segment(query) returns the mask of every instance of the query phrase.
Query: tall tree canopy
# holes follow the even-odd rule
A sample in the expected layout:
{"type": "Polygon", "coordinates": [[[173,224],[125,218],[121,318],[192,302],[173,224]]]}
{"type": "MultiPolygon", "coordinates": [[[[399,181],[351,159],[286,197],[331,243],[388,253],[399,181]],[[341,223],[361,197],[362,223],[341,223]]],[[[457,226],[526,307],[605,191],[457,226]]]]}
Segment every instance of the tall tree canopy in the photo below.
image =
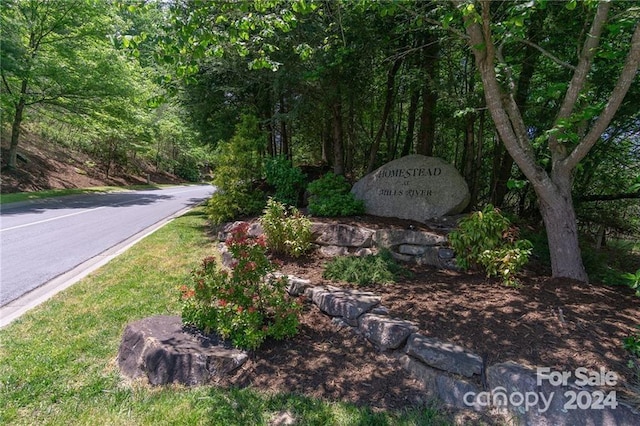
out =
{"type": "Polygon", "coordinates": [[[9,168],[16,168],[16,157],[22,123],[27,108],[34,105],[48,105],[54,108],[87,112],[95,107],[97,97],[124,96],[130,89],[126,77],[129,73],[121,56],[113,50],[107,38],[110,28],[109,8],[107,2],[78,0],[20,0],[3,2],[1,17],[3,29],[1,43],[3,58],[1,65],[2,85],[2,106],[12,121],[11,142],[8,163],[9,168]]]}

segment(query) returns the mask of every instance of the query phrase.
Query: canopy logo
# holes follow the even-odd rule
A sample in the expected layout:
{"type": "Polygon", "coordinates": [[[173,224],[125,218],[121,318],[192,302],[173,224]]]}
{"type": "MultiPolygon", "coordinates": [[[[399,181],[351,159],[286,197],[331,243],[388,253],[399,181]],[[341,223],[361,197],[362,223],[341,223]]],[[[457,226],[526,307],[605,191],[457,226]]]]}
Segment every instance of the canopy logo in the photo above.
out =
{"type": "Polygon", "coordinates": [[[527,412],[532,409],[536,409],[540,413],[546,412],[551,406],[554,398],[561,398],[562,411],[581,409],[603,410],[608,407],[615,409],[618,405],[616,391],[596,390],[592,387],[615,386],[619,378],[617,373],[601,368],[597,371],[581,367],[573,371],[554,371],[547,367],[538,367],[536,373],[537,378],[536,383],[538,390],[522,391],[517,390],[509,391],[501,386],[482,392],[468,392],[463,395],[463,403],[468,406],[504,408],[513,408],[527,412]],[[542,389],[545,384],[555,387],[567,387],[571,386],[572,390],[543,392],[542,389]],[[573,390],[581,387],[589,387],[589,389],[573,390]]]}

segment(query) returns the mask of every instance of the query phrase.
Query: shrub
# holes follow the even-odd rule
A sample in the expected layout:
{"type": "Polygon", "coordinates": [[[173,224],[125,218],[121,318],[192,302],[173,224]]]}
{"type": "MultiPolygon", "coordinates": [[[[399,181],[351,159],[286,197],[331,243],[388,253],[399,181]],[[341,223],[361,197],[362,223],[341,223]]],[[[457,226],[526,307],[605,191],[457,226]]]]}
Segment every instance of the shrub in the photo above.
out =
{"type": "Polygon", "coordinates": [[[286,292],[287,281],[286,277],[275,278],[272,273],[276,269],[266,256],[266,244],[264,238],[252,238],[247,235],[248,224],[244,223],[235,227],[225,243],[235,260],[231,271],[220,269],[213,257],[204,258],[201,266],[192,272],[190,284],[181,286],[181,295],[183,302],[182,317],[185,324],[192,325],[208,333],[214,331],[224,338],[228,338],[237,347],[249,349],[258,348],[267,337],[281,339],[295,335],[298,329],[301,306],[296,300],[289,298],[286,292]]]}
{"type": "Polygon", "coordinates": [[[456,262],[463,270],[482,266],[488,276],[501,276],[506,285],[517,285],[516,273],[527,263],[533,247],[529,241],[524,239],[519,241],[517,229],[511,225],[510,221],[491,205],[487,205],[483,210],[474,213],[466,218],[461,220],[457,229],[449,234],[449,241],[456,253],[456,262]]]}
{"type": "Polygon", "coordinates": [[[229,188],[225,190],[219,190],[207,201],[207,214],[212,223],[217,225],[243,215],[253,215],[259,213],[264,206],[264,194],[259,191],[241,187],[229,188]]]}
{"type": "Polygon", "coordinates": [[[635,290],[635,292],[636,296],[640,297],[640,269],[639,269],[634,273],[626,273],[622,274],[622,276],[629,287],[635,290]]]}
{"type": "Polygon", "coordinates": [[[356,199],[350,191],[351,186],[343,176],[337,175],[330,172],[318,179],[310,183],[307,188],[310,193],[308,210],[311,214],[319,216],[349,216],[363,214],[365,210],[363,201],[356,199]]]}
{"type": "Polygon", "coordinates": [[[255,188],[255,184],[262,176],[261,157],[259,153],[264,143],[264,136],[259,127],[257,118],[250,115],[245,115],[237,126],[235,135],[228,141],[220,141],[215,154],[215,167],[213,183],[218,189],[208,204],[207,213],[215,225],[242,215],[251,215],[259,213],[264,207],[265,198],[263,193],[255,188]]]}
{"type": "Polygon", "coordinates": [[[260,219],[260,222],[264,231],[269,249],[275,253],[284,253],[295,257],[299,257],[310,249],[312,240],[311,222],[294,207],[288,208],[283,204],[273,199],[269,199],[263,215],[260,219]]]}
{"type": "Polygon", "coordinates": [[[637,326],[638,331],[636,333],[624,338],[623,342],[623,346],[628,352],[634,356],[640,358],[640,326],[637,326]]]}
{"type": "Polygon", "coordinates": [[[300,193],[304,188],[305,180],[305,176],[299,168],[293,167],[292,163],[283,156],[277,156],[267,160],[265,164],[265,175],[267,184],[275,187],[275,192],[274,197],[277,201],[293,206],[297,205],[300,193]]]}
{"type": "Polygon", "coordinates": [[[323,273],[323,277],[329,279],[343,281],[360,285],[379,284],[385,284],[397,281],[400,277],[409,275],[410,274],[397,264],[388,250],[381,250],[378,255],[370,255],[362,257],[350,256],[337,257],[327,264],[323,273]]]}

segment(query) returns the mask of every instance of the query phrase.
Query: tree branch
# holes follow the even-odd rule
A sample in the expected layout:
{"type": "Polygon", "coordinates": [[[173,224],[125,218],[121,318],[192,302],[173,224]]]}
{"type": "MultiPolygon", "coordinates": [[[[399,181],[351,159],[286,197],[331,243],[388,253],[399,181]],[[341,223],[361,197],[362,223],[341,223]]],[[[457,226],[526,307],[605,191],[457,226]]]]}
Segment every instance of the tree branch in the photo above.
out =
{"type": "Polygon", "coordinates": [[[532,47],[539,51],[542,55],[547,57],[557,64],[561,66],[569,69],[575,71],[576,67],[569,63],[558,58],[537,44],[525,39],[518,39],[517,41],[532,47]]]}
{"type": "MultiPolygon", "coordinates": [[[[554,128],[560,120],[568,118],[574,109],[579,96],[586,82],[588,74],[591,68],[592,61],[600,41],[600,37],[603,27],[607,20],[607,15],[611,4],[607,1],[600,1],[590,29],[585,40],[577,65],[554,124],[554,128]]],[[[552,155],[552,162],[554,163],[558,160],[563,161],[566,154],[564,146],[559,143],[556,135],[549,136],[549,145],[552,155]]]]}
{"type": "MultiPolygon", "coordinates": [[[[486,104],[502,141],[509,153],[528,179],[532,182],[538,182],[540,186],[546,188],[553,184],[544,170],[536,164],[530,145],[521,139],[524,123],[513,98],[505,100],[502,95],[502,91],[498,83],[495,71],[495,47],[492,39],[490,27],[490,5],[488,1],[482,1],[482,20],[484,25],[474,21],[474,16],[465,16],[466,31],[469,37],[469,44],[475,56],[475,60],[482,80],[485,93],[486,104]]],[[[457,7],[462,7],[465,3],[461,0],[452,0],[457,7]]]]}
{"type": "Polygon", "coordinates": [[[640,199],[640,191],[629,193],[610,194],[598,195],[594,195],[579,197],[578,201],[582,202],[603,201],[609,201],[627,199],[640,199]]]}
{"type": "Polygon", "coordinates": [[[637,71],[640,65],[640,24],[636,24],[635,30],[632,38],[630,50],[621,73],[605,107],[589,132],[573,150],[567,158],[563,161],[563,165],[570,169],[574,168],[587,154],[609,125],[615,114],[622,102],[635,77],[637,71]]]}
{"type": "Polygon", "coordinates": [[[4,72],[1,72],[0,75],[1,73],[2,80],[5,86],[8,93],[13,96],[13,94],[7,81],[4,72]]]}

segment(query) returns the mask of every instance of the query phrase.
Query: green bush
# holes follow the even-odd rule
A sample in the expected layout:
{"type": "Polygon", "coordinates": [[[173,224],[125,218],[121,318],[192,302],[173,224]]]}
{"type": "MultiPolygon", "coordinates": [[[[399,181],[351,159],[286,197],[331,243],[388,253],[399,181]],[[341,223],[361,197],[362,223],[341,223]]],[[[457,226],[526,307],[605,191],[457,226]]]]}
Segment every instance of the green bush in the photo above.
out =
{"type": "Polygon", "coordinates": [[[265,196],[261,191],[255,189],[256,182],[262,178],[262,161],[260,153],[265,141],[263,134],[260,130],[257,118],[246,114],[236,128],[236,133],[230,141],[221,141],[218,146],[214,158],[215,166],[213,184],[219,189],[208,203],[207,214],[215,225],[242,215],[251,215],[260,213],[264,206],[265,196]]]}
{"type": "Polygon", "coordinates": [[[628,351],[634,356],[640,358],[640,326],[637,326],[638,331],[634,334],[624,338],[623,343],[623,347],[628,351]]]}
{"type": "Polygon", "coordinates": [[[626,284],[631,288],[635,290],[635,292],[636,296],[640,297],[640,269],[639,269],[634,273],[626,273],[622,274],[623,279],[624,279],[626,284]]]}
{"type": "Polygon", "coordinates": [[[257,214],[263,209],[265,202],[265,196],[261,191],[253,190],[249,188],[237,187],[221,191],[219,190],[207,201],[207,214],[212,223],[217,225],[231,220],[239,216],[248,216],[257,214]]]}
{"type": "Polygon", "coordinates": [[[384,284],[395,282],[400,278],[409,276],[410,273],[397,264],[388,250],[381,250],[379,254],[360,257],[350,256],[337,257],[327,264],[323,273],[323,278],[358,284],[359,285],[384,284]]]}
{"type": "Polygon", "coordinates": [[[311,224],[310,220],[303,215],[294,207],[287,208],[284,204],[270,198],[262,216],[261,215],[260,222],[267,240],[267,244],[270,250],[275,253],[284,253],[295,257],[299,257],[308,251],[311,247],[312,237],[311,224]]]}
{"type": "Polygon", "coordinates": [[[283,156],[278,156],[268,159],[265,163],[265,172],[266,182],[275,188],[274,198],[278,201],[289,205],[296,206],[301,192],[304,188],[305,180],[305,176],[299,168],[293,166],[292,163],[283,156]]]}
{"type": "Polygon", "coordinates": [[[351,186],[344,176],[336,175],[330,172],[318,179],[310,183],[307,188],[310,195],[308,208],[310,213],[317,216],[349,216],[363,214],[365,210],[363,201],[355,199],[352,193],[350,192],[351,186]]]}
{"type": "Polygon", "coordinates": [[[506,285],[516,285],[518,282],[515,275],[528,262],[533,246],[530,241],[523,239],[519,241],[516,228],[511,225],[510,221],[491,205],[487,205],[482,211],[475,212],[466,218],[461,220],[457,229],[449,234],[449,241],[456,253],[456,262],[462,269],[469,269],[481,266],[489,276],[500,276],[506,285]]]}
{"type": "Polygon", "coordinates": [[[290,298],[286,291],[287,277],[274,277],[275,268],[266,255],[267,246],[264,238],[254,238],[247,236],[248,224],[244,223],[232,229],[231,235],[225,243],[234,257],[235,262],[230,272],[218,268],[214,257],[205,258],[201,266],[192,273],[190,282],[180,288],[183,303],[182,318],[184,323],[195,326],[207,333],[214,331],[226,339],[230,339],[237,348],[257,349],[267,337],[282,339],[297,334],[301,305],[295,300],[290,298]]]}

